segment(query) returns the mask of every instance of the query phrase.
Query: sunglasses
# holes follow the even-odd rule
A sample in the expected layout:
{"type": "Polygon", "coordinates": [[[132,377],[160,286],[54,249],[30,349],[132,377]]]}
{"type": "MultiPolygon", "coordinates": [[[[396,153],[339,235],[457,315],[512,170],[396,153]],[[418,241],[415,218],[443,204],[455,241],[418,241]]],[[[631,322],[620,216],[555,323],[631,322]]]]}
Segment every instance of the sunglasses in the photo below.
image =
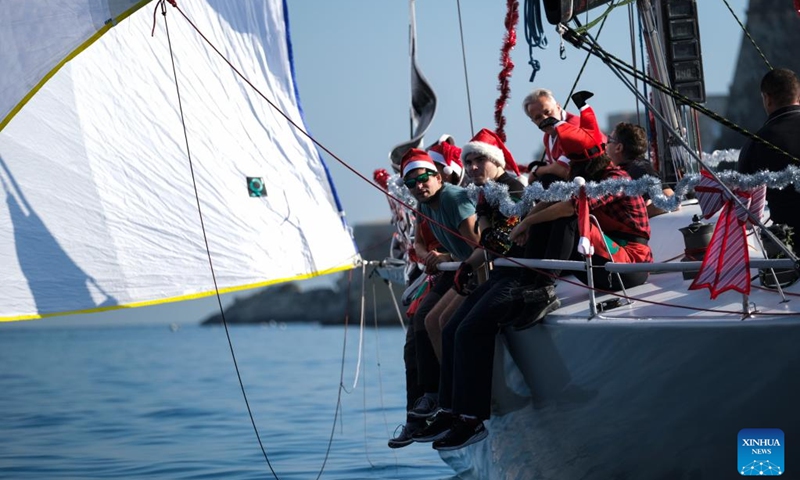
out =
{"type": "Polygon", "coordinates": [[[429,171],[419,175],[415,178],[410,178],[404,181],[405,186],[409,189],[415,188],[417,183],[423,183],[427,182],[430,177],[437,174],[429,171]]]}

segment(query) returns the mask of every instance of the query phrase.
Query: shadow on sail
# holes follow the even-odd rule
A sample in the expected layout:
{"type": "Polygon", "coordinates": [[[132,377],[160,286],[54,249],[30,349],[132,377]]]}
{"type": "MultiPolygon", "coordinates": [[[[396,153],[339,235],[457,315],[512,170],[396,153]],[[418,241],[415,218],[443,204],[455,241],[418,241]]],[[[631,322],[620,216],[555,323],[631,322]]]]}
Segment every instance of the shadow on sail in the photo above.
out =
{"type": "MultiPolygon", "coordinates": [[[[36,306],[37,311],[51,311],[59,309],[76,310],[86,308],[86,304],[93,304],[97,307],[107,307],[117,305],[117,300],[103,290],[101,286],[74,261],[58,242],[41,219],[26,200],[23,193],[1,155],[0,162],[4,176],[0,176],[14,233],[14,242],[19,265],[36,306]]],[[[25,288],[22,286],[7,286],[13,288],[25,288]]]]}

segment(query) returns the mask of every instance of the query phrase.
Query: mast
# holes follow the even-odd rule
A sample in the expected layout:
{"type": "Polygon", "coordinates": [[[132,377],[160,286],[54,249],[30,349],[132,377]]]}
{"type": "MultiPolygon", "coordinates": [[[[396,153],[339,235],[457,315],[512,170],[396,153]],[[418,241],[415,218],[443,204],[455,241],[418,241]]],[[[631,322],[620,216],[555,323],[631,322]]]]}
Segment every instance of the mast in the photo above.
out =
{"type": "Polygon", "coordinates": [[[391,151],[389,157],[393,168],[399,172],[402,157],[410,148],[418,148],[422,146],[424,135],[432,122],[436,111],[437,99],[434,91],[422,73],[416,61],[416,29],[414,0],[409,0],[409,6],[410,22],[409,26],[410,38],[410,55],[411,67],[410,71],[411,97],[410,120],[410,139],[395,146],[391,151]]]}

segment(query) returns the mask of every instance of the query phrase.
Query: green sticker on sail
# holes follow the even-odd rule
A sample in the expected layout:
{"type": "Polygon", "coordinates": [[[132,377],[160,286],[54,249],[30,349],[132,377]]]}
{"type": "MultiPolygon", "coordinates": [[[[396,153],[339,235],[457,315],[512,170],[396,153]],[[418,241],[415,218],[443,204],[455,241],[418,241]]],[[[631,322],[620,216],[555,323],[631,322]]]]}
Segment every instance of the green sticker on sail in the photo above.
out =
{"type": "Polygon", "coordinates": [[[263,197],[267,195],[267,193],[263,181],[261,177],[247,177],[247,185],[250,198],[251,197],[263,197]]]}

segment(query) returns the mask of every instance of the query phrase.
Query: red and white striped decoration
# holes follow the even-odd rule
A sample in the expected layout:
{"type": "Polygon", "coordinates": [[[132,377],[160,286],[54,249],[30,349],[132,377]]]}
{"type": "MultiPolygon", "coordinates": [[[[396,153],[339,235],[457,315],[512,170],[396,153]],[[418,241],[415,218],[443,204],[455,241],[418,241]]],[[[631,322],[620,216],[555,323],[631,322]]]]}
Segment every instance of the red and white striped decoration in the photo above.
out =
{"type": "Polygon", "coordinates": [[[701,179],[695,189],[704,217],[708,219],[722,209],[700,270],[689,289],[709,288],[713,300],[723,291],[734,290],[744,294],[750,294],[749,254],[745,226],[750,211],[759,220],[764,209],[766,190],[765,184],[748,191],[733,190],[734,195],[740,199],[745,208],[737,204],[729,194],[722,189],[717,181],[707,172],[703,170],[701,179]]]}

